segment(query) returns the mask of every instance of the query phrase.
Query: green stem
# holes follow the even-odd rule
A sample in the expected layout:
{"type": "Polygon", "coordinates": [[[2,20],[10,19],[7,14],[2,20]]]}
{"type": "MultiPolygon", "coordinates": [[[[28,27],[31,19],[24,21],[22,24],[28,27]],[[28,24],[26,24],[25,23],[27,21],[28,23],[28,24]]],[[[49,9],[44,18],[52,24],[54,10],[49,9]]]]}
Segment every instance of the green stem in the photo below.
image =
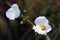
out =
{"type": "Polygon", "coordinates": [[[31,21],[27,19],[29,17],[25,17],[25,16],[21,14],[21,17],[31,24],[32,25],[34,25],[31,21]]]}
{"type": "MultiPolygon", "coordinates": [[[[25,33],[21,38],[20,40],[24,40],[24,39],[28,34],[31,30],[32,28],[33,27],[29,27],[27,31],[25,33]]],[[[23,15],[21,13],[21,17],[25,20],[28,21],[31,25],[35,25],[23,15]]]]}
{"type": "Polygon", "coordinates": [[[6,5],[7,3],[10,7],[12,5],[7,1],[6,0],[6,5]]]}
{"type": "Polygon", "coordinates": [[[32,22],[27,19],[25,20],[27,21],[32,25],[34,25],[32,22]]]}
{"type": "Polygon", "coordinates": [[[51,40],[49,36],[47,35],[45,36],[47,40],[51,40]]]}

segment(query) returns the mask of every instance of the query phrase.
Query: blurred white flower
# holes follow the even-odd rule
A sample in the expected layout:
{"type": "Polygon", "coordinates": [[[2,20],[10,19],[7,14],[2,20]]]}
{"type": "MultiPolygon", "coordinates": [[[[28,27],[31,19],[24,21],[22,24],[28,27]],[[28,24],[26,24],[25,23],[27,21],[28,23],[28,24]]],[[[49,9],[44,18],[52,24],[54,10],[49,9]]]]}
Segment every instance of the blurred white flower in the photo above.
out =
{"type": "Polygon", "coordinates": [[[18,5],[16,4],[11,5],[11,9],[10,7],[6,12],[7,19],[8,17],[9,19],[10,20],[15,20],[16,17],[17,19],[20,15],[20,11],[21,12],[19,9],[18,5]]]}
{"type": "Polygon", "coordinates": [[[36,18],[34,22],[35,22],[36,26],[33,25],[33,27],[34,31],[38,33],[39,34],[44,35],[48,35],[46,34],[52,30],[52,29],[50,25],[49,26],[49,22],[46,17],[42,16],[40,16],[36,18]]]}

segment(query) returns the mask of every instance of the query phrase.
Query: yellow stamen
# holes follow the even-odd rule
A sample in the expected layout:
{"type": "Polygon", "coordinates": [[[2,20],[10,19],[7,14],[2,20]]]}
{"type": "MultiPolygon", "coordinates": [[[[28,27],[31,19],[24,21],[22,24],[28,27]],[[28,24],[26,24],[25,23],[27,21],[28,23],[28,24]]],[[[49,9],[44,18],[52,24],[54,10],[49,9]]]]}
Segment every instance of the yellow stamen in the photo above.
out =
{"type": "Polygon", "coordinates": [[[45,25],[41,25],[40,28],[41,30],[45,30],[46,28],[46,26],[45,25]]]}

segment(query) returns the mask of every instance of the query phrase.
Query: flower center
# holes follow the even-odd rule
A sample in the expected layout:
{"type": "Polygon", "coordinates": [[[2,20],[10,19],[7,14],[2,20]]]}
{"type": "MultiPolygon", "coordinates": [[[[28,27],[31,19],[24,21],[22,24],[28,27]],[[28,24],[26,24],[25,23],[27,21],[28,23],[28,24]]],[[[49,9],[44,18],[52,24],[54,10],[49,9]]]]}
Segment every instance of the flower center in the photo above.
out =
{"type": "Polygon", "coordinates": [[[46,28],[46,26],[45,25],[41,25],[40,28],[41,30],[45,30],[46,28]]]}

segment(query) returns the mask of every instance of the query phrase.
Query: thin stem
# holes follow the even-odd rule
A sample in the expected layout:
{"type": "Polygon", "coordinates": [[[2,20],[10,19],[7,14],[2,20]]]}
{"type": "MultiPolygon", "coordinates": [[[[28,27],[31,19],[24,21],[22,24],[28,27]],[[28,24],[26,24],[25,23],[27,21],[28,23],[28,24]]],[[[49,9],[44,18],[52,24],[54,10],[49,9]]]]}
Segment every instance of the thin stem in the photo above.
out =
{"type": "Polygon", "coordinates": [[[10,6],[12,5],[10,3],[6,1],[6,3],[10,6]]]}
{"type": "Polygon", "coordinates": [[[34,25],[32,22],[27,19],[25,20],[27,21],[32,25],[34,25]]]}
{"type": "Polygon", "coordinates": [[[47,35],[45,36],[47,40],[51,40],[49,36],[47,35]]]}
{"type": "Polygon", "coordinates": [[[21,14],[21,17],[31,24],[32,25],[34,25],[31,21],[27,19],[29,17],[25,17],[25,16],[21,14]]]}
{"type": "MultiPolygon", "coordinates": [[[[31,30],[32,28],[33,27],[29,27],[29,28],[21,38],[20,40],[24,40],[24,39],[28,34],[31,30]]],[[[23,15],[21,13],[21,17],[31,24],[31,25],[35,25],[23,15]]]]}

